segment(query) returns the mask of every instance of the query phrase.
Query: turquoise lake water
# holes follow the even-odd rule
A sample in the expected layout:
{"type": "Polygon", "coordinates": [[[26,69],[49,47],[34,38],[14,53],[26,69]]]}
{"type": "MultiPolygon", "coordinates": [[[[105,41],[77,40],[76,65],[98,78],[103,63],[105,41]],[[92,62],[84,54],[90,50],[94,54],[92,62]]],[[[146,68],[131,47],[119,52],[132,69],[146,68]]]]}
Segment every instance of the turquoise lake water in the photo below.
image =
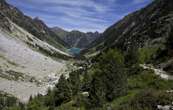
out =
{"type": "Polygon", "coordinates": [[[80,48],[73,47],[69,49],[69,52],[72,54],[79,54],[81,50],[80,48]]]}

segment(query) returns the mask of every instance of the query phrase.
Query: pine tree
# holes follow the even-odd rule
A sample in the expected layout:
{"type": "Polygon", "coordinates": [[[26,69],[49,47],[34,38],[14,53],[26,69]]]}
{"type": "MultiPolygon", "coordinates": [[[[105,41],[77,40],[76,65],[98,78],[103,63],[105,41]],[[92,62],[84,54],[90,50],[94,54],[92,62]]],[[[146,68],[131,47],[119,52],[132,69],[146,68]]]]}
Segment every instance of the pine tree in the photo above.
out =
{"type": "Polygon", "coordinates": [[[71,90],[70,85],[65,77],[62,75],[59,80],[59,82],[56,86],[55,91],[54,89],[55,101],[55,105],[58,106],[65,102],[67,102],[71,100],[72,93],[71,90]]]}
{"type": "Polygon", "coordinates": [[[95,66],[93,71],[95,71],[94,74],[93,79],[91,83],[91,88],[89,94],[90,94],[89,98],[92,106],[99,106],[103,105],[104,101],[111,101],[116,98],[125,94],[127,86],[126,87],[127,82],[126,73],[125,74],[124,58],[122,54],[117,50],[109,50],[109,51],[100,56],[99,61],[95,66]]]}
{"type": "Polygon", "coordinates": [[[70,73],[69,75],[69,79],[68,79],[72,92],[73,97],[74,96],[77,95],[80,90],[81,87],[80,74],[81,71],[80,70],[76,70],[76,71],[70,73]]]}

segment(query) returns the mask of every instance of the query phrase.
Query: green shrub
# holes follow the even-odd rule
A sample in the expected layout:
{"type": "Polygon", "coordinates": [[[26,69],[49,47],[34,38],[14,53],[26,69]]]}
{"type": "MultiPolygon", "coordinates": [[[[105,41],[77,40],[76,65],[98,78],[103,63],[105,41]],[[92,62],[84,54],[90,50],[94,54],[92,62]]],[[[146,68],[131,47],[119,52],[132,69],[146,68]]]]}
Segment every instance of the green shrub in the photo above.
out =
{"type": "Polygon", "coordinates": [[[171,103],[173,100],[173,93],[169,93],[165,92],[168,90],[172,90],[173,88],[173,81],[169,80],[165,80],[160,78],[159,76],[155,75],[153,71],[149,70],[144,70],[139,73],[140,74],[130,76],[128,79],[128,91],[127,95],[125,95],[116,99],[112,102],[110,103],[113,110],[154,110],[156,109],[156,105],[160,105],[158,104],[164,105],[171,104],[171,103]]]}
{"type": "Polygon", "coordinates": [[[44,106],[43,103],[42,104],[40,100],[33,100],[31,101],[27,104],[27,110],[48,110],[48,107],[44,106]]]}
{"type": "Polygon", "coordinates": [[[2,110],[6,108],[15,106],[18,102],[17,98],[14,97],[4,93],[0,93],[0,110],[2,110]]]}
{"type": "Polygon", "coordinates": [[[73,96],[77,95],[81,89],[81,84],[80,75],[82,71],[78,70],[74,71],[69,74],[68,82],[70,86],[71,90],[73,96]]]}
{"type": "Polygon", "coordinates": [[[120,105],[116,110],[127,110],[128,107],[128,110],[155,110],[157,109],[157,105],[171,105],[172,103],[173,97],[173,93],[171,93],[169,94],[164,91],[160,91],[152,89],[145,89],[143,90],[134,96],[134,98],[133,98],[127,102],[120,105]]]}
{"type": "Polygon", "coordinates": [[[95,65],[93,69],[94,74],[93,75],[93,79],[91,82],[89,94],[90,94],[89,98],[89,102],[91,107],[101,107],[105,102],[106,101],[111,101],[116,98],[125,94],[126,92],[126,84],[127,84],[125,68],[124,63],[124,57],[119,50],[109,50],[109,51],[100,56],[99,59],[98,63],[96,64],[95,65]]]}
{"type": "Polygon", "coordinates": [[[161,77],[155,75],[153,71],[149,70],[145,70],[140,74],[132,76],[129,78],[128,79],[128,87],[130,90],[137,89],[151,88],[163,90],[169,89],[173,89],[173,81],[168,80],[164,80],[160,78],[161,77]]]}
{"type": "Polygon", "coordinates": [[[158,48],[152,47],[142,47],[144,48],[139,48],[138,51],[138,60],[140,64],[141,62],[141,64],[149,62],[153,57],[155,53],[156,53],[158,48]]]}
{"type": "Polygon", "coordinates": [[[14,107],[10,107],[6,109],[3,110],[24,110],[22,109],[21,108],[17,106],[12,106],[14,107]]]}
{"type": "Polygon", "coordinates": [[[54,95],[55,101],[55,106],[58,106],[62,104],[63,103],[69,102],[71,100],[72,94],[70,86],[66,78],[62,75],[59,80],[58,85],[57,83],[55,90],[54,88],[54,92],[53,90],[55,97],[54,95]]]}

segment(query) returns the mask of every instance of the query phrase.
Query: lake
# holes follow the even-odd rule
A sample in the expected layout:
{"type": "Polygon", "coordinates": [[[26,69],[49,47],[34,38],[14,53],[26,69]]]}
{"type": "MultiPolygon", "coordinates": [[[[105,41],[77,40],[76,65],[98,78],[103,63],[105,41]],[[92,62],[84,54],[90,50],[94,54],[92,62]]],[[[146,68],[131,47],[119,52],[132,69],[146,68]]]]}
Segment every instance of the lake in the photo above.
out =
{"type": "Polygon", "coordinates": [[[73,47],[69,49],[69,53],[70,53],[74,55],[79,54],[81,50],[80,48],[73,47]]]}

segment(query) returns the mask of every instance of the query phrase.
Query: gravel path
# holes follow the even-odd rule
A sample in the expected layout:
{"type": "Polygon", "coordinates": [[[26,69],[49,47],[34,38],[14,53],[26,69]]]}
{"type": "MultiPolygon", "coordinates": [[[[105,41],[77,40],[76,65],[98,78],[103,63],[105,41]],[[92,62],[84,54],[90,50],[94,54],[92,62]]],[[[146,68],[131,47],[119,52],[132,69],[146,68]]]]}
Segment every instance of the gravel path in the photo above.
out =
{"type": "Polygon", "coordinates": [[[173,76],[171,75],[169,75],[164,71],[160,69],[157,69],[152,66],[147,65],[143,64],[139,65],[145,69],[150,69],[154,71],[154,73],[164,79],[169,80],[173,80],[173,76]]]}

